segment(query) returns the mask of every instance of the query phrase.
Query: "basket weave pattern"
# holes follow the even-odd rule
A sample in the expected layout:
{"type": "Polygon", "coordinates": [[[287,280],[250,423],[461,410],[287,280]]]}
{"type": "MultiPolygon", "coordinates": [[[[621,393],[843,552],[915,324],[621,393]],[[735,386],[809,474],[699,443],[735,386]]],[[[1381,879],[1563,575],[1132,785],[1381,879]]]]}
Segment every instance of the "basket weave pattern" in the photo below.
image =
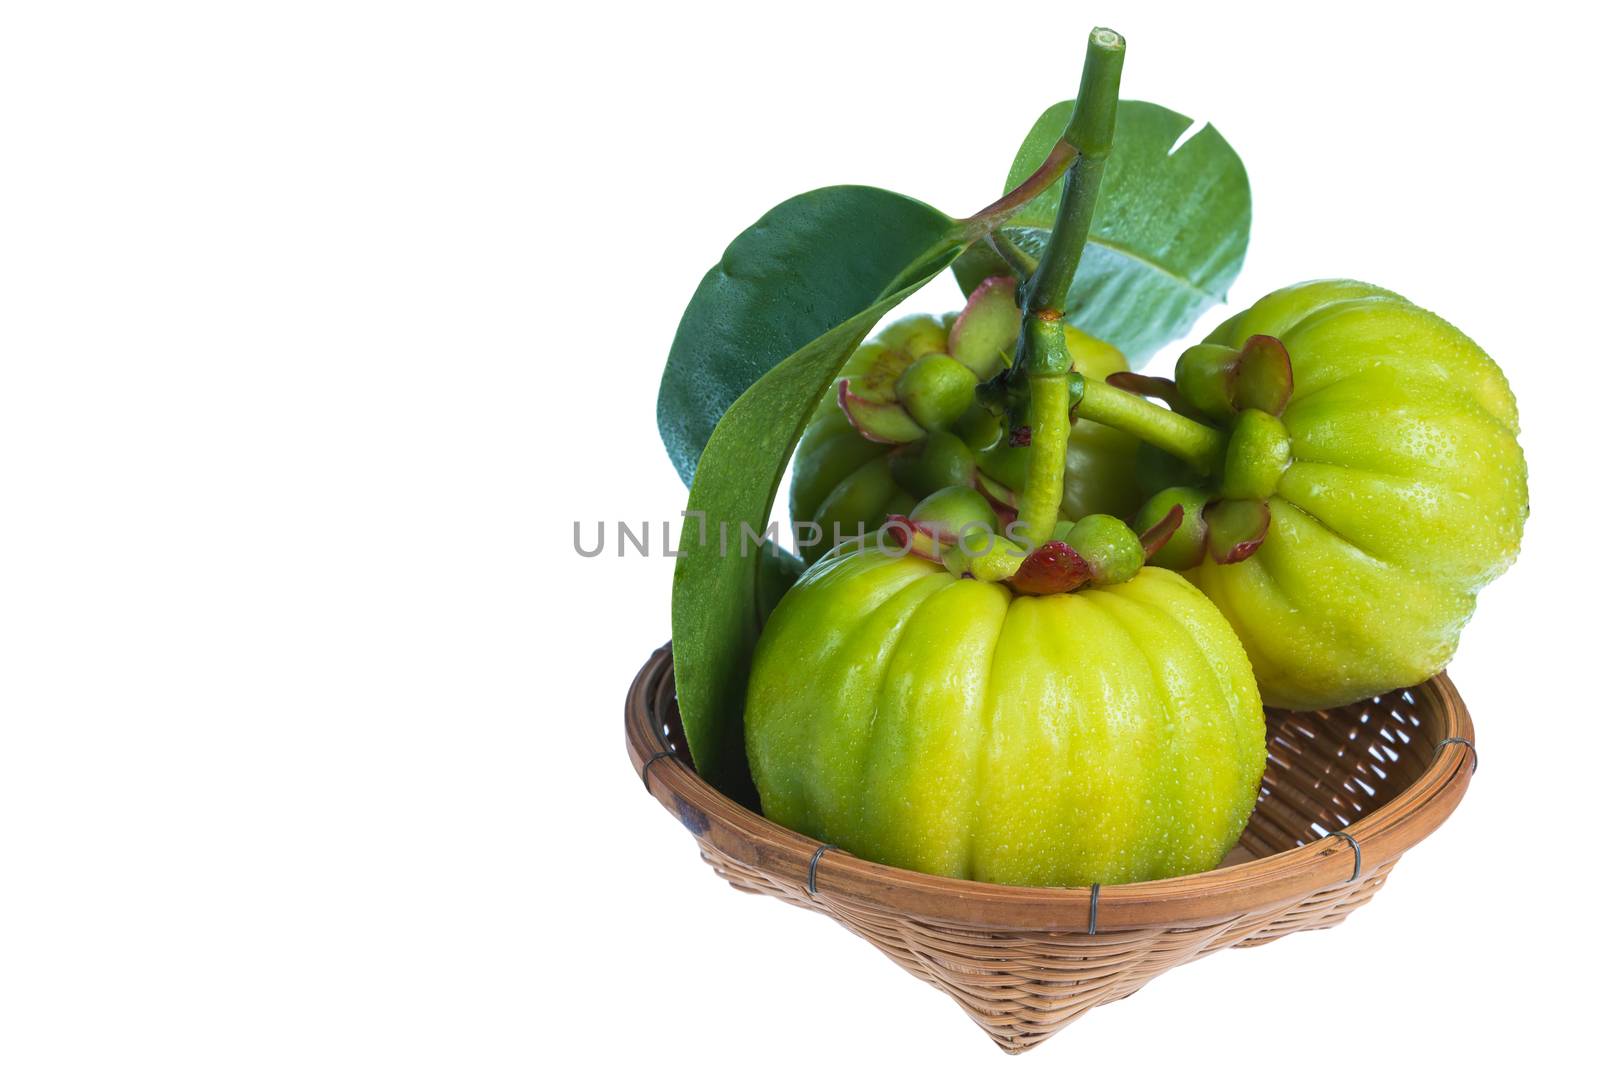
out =
{"type": "Polygon", "coordinates": [[[825,913],[881,949],[909,972],[946,992],[1008,1053],[1029,1050],[1096,1005],[1124,998],[1172,967],[1231,946],[1257,946],[1294,932],[1334,926],[1377,893],[1402,853],[1437,827],[1461,799],[1476,763],[1470,718],[1447,676],[1345,708],[1303,714],[1268,709],[1268,764],[1253,817],[1225,866],[1198,876],[1098,888],[1009,887],[922,875],[861,860],[778,826],[726,798],[699,779],[687,762],[672,688],[670,651],[663,647],[642,669],[629,695],[626,727],[629,755],[650,791],[696,836],[703,858],[733,887],[825,913]]]}

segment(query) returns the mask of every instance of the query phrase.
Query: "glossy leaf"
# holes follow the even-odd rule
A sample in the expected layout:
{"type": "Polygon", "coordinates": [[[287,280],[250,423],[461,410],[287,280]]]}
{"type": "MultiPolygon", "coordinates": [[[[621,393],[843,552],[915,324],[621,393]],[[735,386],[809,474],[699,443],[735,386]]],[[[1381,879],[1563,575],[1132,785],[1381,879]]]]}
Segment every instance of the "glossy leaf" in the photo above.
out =
{"type": "Polygon", "coordinates": [[[742,730],[745,679],[760,620],[759,552],[749,541],[766,527],[781,476],[811,414],[849,356],[884,314],[949,265],[966,241],[957,223],[926,205],[881,190],[839,186],[800,197],[775,209],[734,241],[718,267],[708,274],[683,318],[664,381],[660,409],[663,436],[678,463],[694,470],[688,509],[703,520],[705,538],[698,538],[692,520],[679,547],[673,594],[673,652],[678,701],[691,753],[701,774],[731,796],[750,798],[742,730]],[[717,399],[736,389],[723,412],[717,399]],[[706,420],[704,450],[695,446],[706,420]],[[738,384],[754,372],[753,385],[738,384]]]}
{"type": "MultiPolygon", "coordinates": [[[[1152,103],[1125,100],[1120,106],[1114,144],[1099,196],[1093,227],[1068,300],[1067,317],[1075,326],[1118,347],[1137,368],[1165,343],[1185,335],[1206,309],[1222,301],[1243,264],[1250,223],[1250,193],[1243,163],[1221,135],[1209,125],[1173,148],[1193,124],[1188,118],[1152,103]]],[[[1024,206],[999,233],[1027,257],[1036,259],[1048,238],[1061,192],[1060,180],[1024,206]]],[[[1008,187],[1033,170],[1052,148],[1071,115],[1072,101],[1048,108],[1025,139],[1013,165],[1008,187]]],[[[962,257],[955,270],[964,290],[970,293],[983,279],[1008,268],[995,251],[981,244],[962,257]]]]}
{"type": "Polygon", "coordinates": [[[889,191],[861,186],[835,186],[799,195],[774,208],[730,243],[720,262],[705,275],[681,319],[661,381],[657,409],[658,427],[670,457],[686,485],[692,481],[698,459],[717,422],[739,396],[770,369],[803,346],[851,318],[894,288],[901,272],[952,231],[952,220],[925,204],[889,191]]]}

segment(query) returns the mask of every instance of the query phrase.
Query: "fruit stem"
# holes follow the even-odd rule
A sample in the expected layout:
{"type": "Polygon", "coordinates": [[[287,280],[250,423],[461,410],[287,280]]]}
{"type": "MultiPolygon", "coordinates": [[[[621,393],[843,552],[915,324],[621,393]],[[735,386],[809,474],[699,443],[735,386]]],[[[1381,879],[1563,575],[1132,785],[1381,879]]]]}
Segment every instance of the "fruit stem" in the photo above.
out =
{"type": "Polygon", "coordinates": [[[986,241],[997,255],[1001,258],[1017,277],[1024,278],[1030,276],[1037,268],[1039,262],[1001,230],[997,230],[987,236],[986,241]]]}
{"type": "Polygon", "coordinates": [[[1098,192],[1112,145],[1116,119],[1121,71],[1125,54],[1125,40],[1114,31],[1097,27],[1090,35],[1076,103],[1063,138],[1077,149],[1078,156],[1065,178],[1065,186],[1052,233],[1038,268],[1026,283],[1022,307],[1026,317],[1045,310],[1064,313],[1066,298],[1091,226],[1098,192]]]}
{"type": "MultiPolygon", "coordinates": [[[[1071,375],[1057,373],[1029,373],[1029,422],[1031,434],[1025,480],[1019,502],[1015,536],[1028,548],[1034,548],[1049,540],[1057,522],[1064,489],[1067,444],[1071,425],[1071,375]]],[[[1064,323],[1059,317],[1047,318],[1043,316],[1027,321],[1026,328],[1036,334],[1033,351],[1037,354],[1053,350],[1070,361],[1066,354],[1064,323]]]]}
{"type": "Polygon", "coordinates": [[[1066,177],[1053,231],[1035,271],[1022,286],[1023,323],[1008,381],[1023,373],[1027,378],[1031,434],[1026,477],[1018,509],[1018,535],[1027,547],[1034,548],[1048,540],[1056,524],[1062,495],[1070,423],[1072,358],[1066,347],[1063,315],[1067,295],[1087,239],[1106,161],[1112,147],[1125,42],[1116,32],[1099,27],[1090,33],[1078,96],[1062,140],[1076,147],[1077,155],[1066,177]]]}
{"type": "Polygon", "coordinates": [[[1077,416],[1121,430],[1140,440],[1182,460],[1201,474],[1211,474],[1216,470],[1226,449],[1227,437],[1223,432],[1154,403],[1139,395],[1104,383],[1082,378],[1082,399],[1075,409],[1077,416]]]}

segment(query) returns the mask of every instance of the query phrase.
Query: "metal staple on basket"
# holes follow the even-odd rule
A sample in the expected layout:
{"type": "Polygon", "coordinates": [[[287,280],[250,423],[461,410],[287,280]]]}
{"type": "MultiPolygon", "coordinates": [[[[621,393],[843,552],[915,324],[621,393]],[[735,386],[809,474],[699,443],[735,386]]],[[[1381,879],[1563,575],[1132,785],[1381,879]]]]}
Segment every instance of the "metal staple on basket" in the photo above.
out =
{"type": "Polygon", "coordinates": [[[1354,882],[1359,878],[1362,868],[1362,856],[1360,843],[1346,830],[1328,832],[1323,838],[1341,838],[1348,842],[1354,852],[1354,866],[1352,874],[1347,881],[1354,882]]]}
{"type": "Polygon", "coordinates": [[[816,895],[816,880],[817,868],[823,854],[834,847],[827,844],[822,844],[816,849],[811,858],[808,866],[806,887],[808,896],[814,899],[816,895]]]}
{"type": "Polygon", "coordinates": [[[1465,745],[1472,755],[1472,773],[1475,774],[1478,766],[1478,755],[1475,745],[1472,740],[1464,737],[1448,737],[1441,740],[1434,748],[1434,755],[1437,756],[1447,745],[1454,744],[1465,745]]]}
{"type": "Polygon", "coordinates": [[[676,755],[675,750],[669,749],[667,750],[659,750],[651,754],[644,764],[640,774],[641,780],[645,788],[649,793],[649,774],[652,766],[658,760],[676,755]]]}

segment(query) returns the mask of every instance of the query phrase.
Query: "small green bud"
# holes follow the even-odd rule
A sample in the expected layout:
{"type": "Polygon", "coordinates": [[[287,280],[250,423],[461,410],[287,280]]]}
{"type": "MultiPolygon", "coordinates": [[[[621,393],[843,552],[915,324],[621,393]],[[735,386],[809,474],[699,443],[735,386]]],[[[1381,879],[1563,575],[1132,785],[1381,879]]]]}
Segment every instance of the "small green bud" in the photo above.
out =
{"type": "Polygon", "coordinates": [[[921,442],[896,451],[891,460],[891,471],[897,483],[917,498],[925,497],[947,487],[971,486],[976,472],[976,463],[971,451],[961,439],[947,432],[933,431],[921,442]]]}
{"type": "Polygon", "coordinates": [[[1128,525],[1111,516],[1096,514],[1084,517],[1072,526],[1063,540],[1087,562],[1091,571],[1091,584],[1095,586],[1112,585],[1128,581],[1136,575],[1145,562],[1144,548],[1138,537],[1128,525]]]}
{"type": "Polygon", "coordinates": [[[968,486],[950,486],[933,493],[916,505],[909,517],[912,523],[925,528],[941,540],[948,542],[964,535],[977,535],[985,539],[995,533],[998,520],[992,508],[980,493],[968,486]]]}
{"type": "Polygon", "coordinates": [[[1242,411],[1236,421],[1227,446],[1220,489],[1222,497],[1233,499],[1265,499],[1274,493],[1280,479],[1291,463],[1291,443],[1288,431],[1278,418],[1262,410],[1252,408],[1242,411]]]}
{"type": "Polygon", "coordinates": [[[977,458],[980,470],[993,479],[1007,486],[1023,486],[1026,476],[1029,451],[1027,446],[1011,445],[1008,435],[990,448],[979,453],[977,458]]]}
{"type": "Polygon", "coordinates": [[[940,319],[931,315],[913,315],[899,320],[880,332],[877,339],[890,348],[903,352],[914,359],[932,353],[941,353],[946,351],[948,331],[940,319]]]}
{"type": "Polygon", "coordinates": [[[1228,419],[1234,414],[1232,380],[1240,354],[1238,350],[1216,343],[1203,343],[1191,347],[1180,355],[1175,368],[1174,376],[1179,392],[1196,409],[1205,415],[1217,419],[1228,419]]]}
{"type": "Polygon", "coordinates": [[[998,532],[998,518],[984,496],[969,487],[949,487],[926,498],[910,513],[908,525],[915,533],[943,546],[941,559],[948,570],[957,575],[969,574],[986,581],[1002,581],[1015,572],[1025,554],[1021,548],[998,532]]]}
{"type": "Polygon", "coordinates": [[[974,404],[957,420],[952,429],[974,453],[990,449],[998,445],[1005,428],[999,416],[981,404],[974,404]]]}
{"type": "Polygon", "coordinates": [[[1028,555],[1027,551],[1015,542],[1001,535],[994,535],[977,544],[971,544],[977,539],[970,535],[963,543],[963,550],[966,556],[966,569],[977,579],[992,582],[1006,581],[1016,574],[1028,555]]]}
{"type": "Polygon", "coordinates": [[[973,403],[978,380],[972,371],[953,358],[942,353],[933,353],[921,357],[902,374],[896,382],[895,393],[898,400],[918,423],[929,430],[944,429],[954,424],[973,403]]]}

